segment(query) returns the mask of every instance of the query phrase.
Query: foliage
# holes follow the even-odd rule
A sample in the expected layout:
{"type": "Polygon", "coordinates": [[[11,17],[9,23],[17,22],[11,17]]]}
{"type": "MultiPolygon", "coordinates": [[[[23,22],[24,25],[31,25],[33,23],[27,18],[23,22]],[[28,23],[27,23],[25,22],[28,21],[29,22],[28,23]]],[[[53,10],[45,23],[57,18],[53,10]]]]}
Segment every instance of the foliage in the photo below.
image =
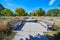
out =
{"type": "Polygon", "coordinates": [[[42,8],[38,8],[40,9],[36,10],[36,14],[38,14],[38,16],[42,16],[46,13],[45,12],[42,8]]]}
{"type": "Polygon", "coordinates": [[[44,16],[45,12],[42,8],[39,8],[39,9],[30,13],[30,16],[44,16]]]}
{"type": "Polygon", "coordinates": [[[9,9],[5,8],[5,9],[1,11],[1,14],[4,16],[12,16],[13,14],[13,12],[9,9]]]}
{"type": "Polygon", "coordinates": [[[34,12],[30,13],[30,16],[36,16],[38,15],[34,12]]]}
{"type": "Polygon", "coordinates": [[[59,14],[56,15],[59,16],[60,16],[60,12],[59,14]]]}
{"type": "Polygon", "coordinates": [[[14,32],[13,32],[9,35],[3,34],[5,33],[0,31],[0,40],[12,40],[12,39],[16,33],[14,32]]]}
{"type": "Polygon", "coordinates": [[[53,40],[60,40],[60,32],[59,32],[55,34],[54,35],[53,40]]]}
{"type": "MultiPolygon", "coordinates": [[[[52,16],[60,16],[60,9],[51,9],[47,11],[47,13],[44,12],[46,11],[41,8],[38,9],[34,11],[29,14],[26,12],[25,13],[25,9],[21,8],[16,8],[14,15],[13,13],[10,9],[4,8],[2,4],[0,2],[0,16],[45,16],[43,15],[52,16]]],[[[60,4],[57,5],[60,7],[60,4]]]]}
{"type": "Polygon", "coordinates": [[[15,13],[15,15],[20,16],[24,16],[25,12],[26,11],[22,8],[16,8],[15,13]]]}
{"type": "Polygon", "coordinates": [[[48,31],[50,32],[46,32],[45,34],[48,38],[50,40],[60,40],[60,31],[48,31]]]}
{"type": "Polygon", "coordinates": [[[4,9],[3,5],[0,3],[0,11],[4,9]]]}
{"type": "Polygon", "coordinates": [[[59,13],[60,15],[60,9],[50,9],[52,10],[48,10],[47,13],[48,16],[58,16],[59,13]]]}
{"type": "MultiPolygon", "coordinates": [[[[12,34],[12,30],[10,27],[9,28],[7,22],[1,22],[0,25],[0,40],[4,40],[2,39],[6,40],[4,39],[12,34]]],[[[12,36],[13,36],[14,35],[12,35],[12,36]]],[[[8,39],[7,38],[7,40],[8,40],[8,39]]]]}
{"type": "Polygon", "coordinates": [[[60,4],[57,5],[60,7],[60,4]]]}
{"type": "Polygon", "coordinates": [[[28,15],[27,11],[24,15],[24,16],[28,16],[28,15]]]}
{"type": "Polygon", "coordinates": [[[2,15],[1,12],[4,8],[2,4],[0,2],[0,15],[2,15]]]}

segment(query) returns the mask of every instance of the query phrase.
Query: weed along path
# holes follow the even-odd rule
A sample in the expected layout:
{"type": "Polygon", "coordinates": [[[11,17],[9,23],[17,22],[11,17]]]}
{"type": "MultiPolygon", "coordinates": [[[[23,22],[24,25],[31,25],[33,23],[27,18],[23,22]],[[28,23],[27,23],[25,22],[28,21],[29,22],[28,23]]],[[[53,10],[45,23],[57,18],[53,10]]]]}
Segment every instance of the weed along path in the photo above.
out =
{"type": "Polygon", "coordinates": [[[26,22],[22,29],[20,30],[22,31],[15,31],[17,32],[15,36],[12,40],[48,40],[46,36],[45,36],[43,32],[46,32],[47,30],[47,28],[43,27],[41,24],[33,22],[26,22]]]}

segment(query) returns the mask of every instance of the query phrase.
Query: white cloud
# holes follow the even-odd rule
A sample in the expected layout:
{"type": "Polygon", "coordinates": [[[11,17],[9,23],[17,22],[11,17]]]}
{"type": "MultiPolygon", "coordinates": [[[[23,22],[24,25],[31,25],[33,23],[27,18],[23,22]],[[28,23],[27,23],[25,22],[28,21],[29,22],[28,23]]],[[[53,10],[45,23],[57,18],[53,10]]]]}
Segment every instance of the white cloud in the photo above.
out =
{"type": "Polygon", "coordinates": [[[50,0],[49,2],[49,6],[53,5],[53,3],[57,0],[50,0]]]}

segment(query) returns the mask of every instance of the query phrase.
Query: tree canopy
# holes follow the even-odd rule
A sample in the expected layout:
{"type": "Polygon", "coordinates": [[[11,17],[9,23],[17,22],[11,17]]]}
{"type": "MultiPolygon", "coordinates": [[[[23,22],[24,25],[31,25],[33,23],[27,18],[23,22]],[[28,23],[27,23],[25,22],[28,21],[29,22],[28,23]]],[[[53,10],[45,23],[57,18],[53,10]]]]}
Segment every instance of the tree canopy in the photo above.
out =
{"type": "Polygon", "coordinates": [[[59,13],[60,15],[60,9],[50,9],[52,10],[48,10],[47,13],[48,16],[58,16],[59,13]]]}
{"type": "Polygon", "coordinates": [[[1,14],[4,16],[12,16],[13,14],[13,12],[9,9],[5,8],[5,9],[1,11],[1,14]]]}
{"type": "Polygon", "coordinates": [[[1,16],[1,12],[4,8],[2,4],[0,2],[0,14],[1,16]]]}
{"type": "MultiPolygon", "coordinates": [[[[20,8],[16,8],[15,12],[13,13],[10,9],[3,7],[3,6],[0,2],[0,17],[1,15],[6,16],[14,16],[12,15],[19,16],[45,16],[43,15],[52,16],[60,16],[60,9],[51,9],[46,12],[44,12],[46,11],[41,8],[37,9],[38,10],[33,11],[28,14],[29,13],[24,10],[26,9],[20,8]]],[[[58,6],[60,7],[60,3],[58,6]]]]}
{"type": "Polygon", "coordinates": [[[44,16],[45,12],[42,8],[39,8],[39,9],[30,13],[31,16],[44,16]]]}
{"type": "Polygon", "coordinates": [[[37,16],[42,16],[46,13],[45,12],[42,8],[38,8],[40,9],[36,10],[36,13],[39,15],[37,16]]]}
{"type": "Polygon", "coordinates": [[[3,5],[0,3],[0,11],[4,9],[3,5]]]}
{"type": "Polygon", "coordinates": [[[24,16],[25,12],[26,11],[22,8],[16,8],[15,13],[17,16],[24,16]]]}
{"type": "Polygon", "coordinates": [[[60,7],[60,4],[58,4],[58,7],[60,7]]]}

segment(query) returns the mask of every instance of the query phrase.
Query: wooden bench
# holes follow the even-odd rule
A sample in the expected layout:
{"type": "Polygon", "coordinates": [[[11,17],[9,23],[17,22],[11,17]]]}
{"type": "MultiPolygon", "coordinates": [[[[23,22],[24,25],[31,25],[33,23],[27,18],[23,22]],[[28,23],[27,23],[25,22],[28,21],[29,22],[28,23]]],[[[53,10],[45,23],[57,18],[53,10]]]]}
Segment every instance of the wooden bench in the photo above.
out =
{"type": "Polygon", "coordinates": [[[51,29],[54,27],[54,22],[52,21],[41,20],[38,22],[46,28],[51,29]]]}

